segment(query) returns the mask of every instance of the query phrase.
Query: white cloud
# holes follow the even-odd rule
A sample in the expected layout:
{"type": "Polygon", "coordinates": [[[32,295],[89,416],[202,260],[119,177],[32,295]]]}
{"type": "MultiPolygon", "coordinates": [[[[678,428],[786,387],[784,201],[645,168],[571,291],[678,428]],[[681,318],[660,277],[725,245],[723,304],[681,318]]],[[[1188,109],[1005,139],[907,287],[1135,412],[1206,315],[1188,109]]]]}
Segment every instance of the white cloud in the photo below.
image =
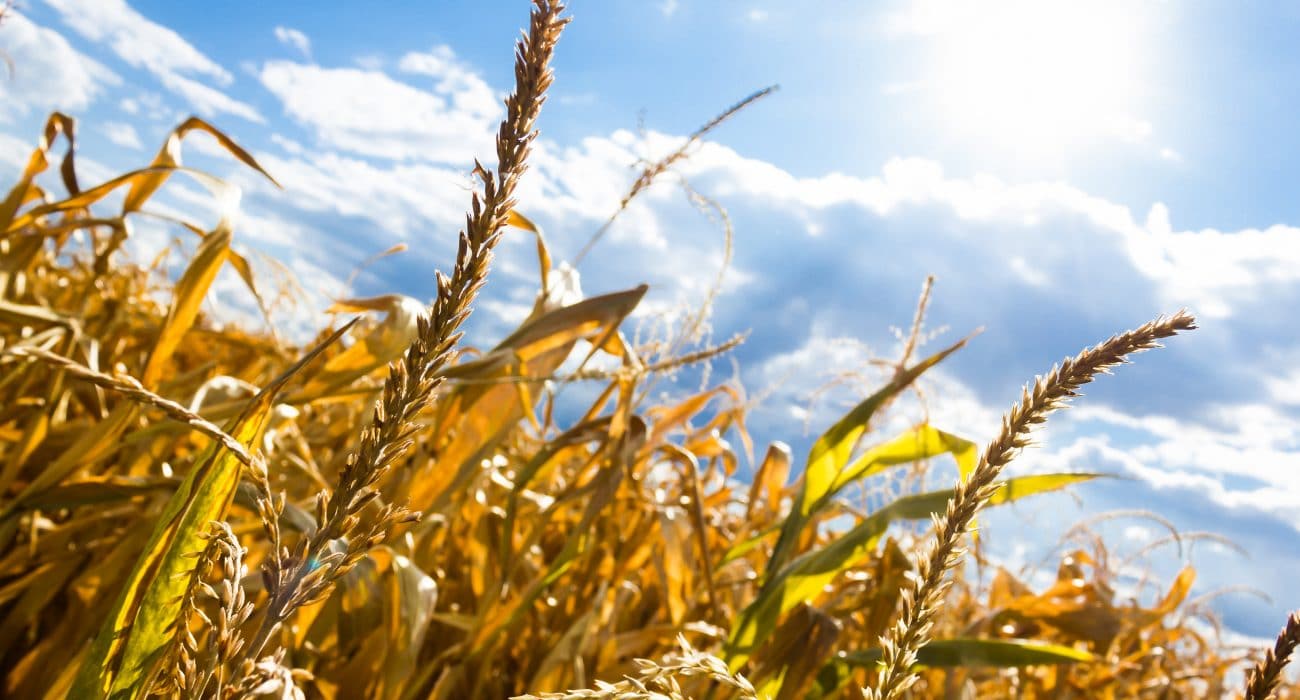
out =
{"type": "Polygon", "coordinates": [[[257,123],[265,123],[265,120],[256,109],[244,102],[234,99],[222,92],[204,84],[176,74],[166,74],[160,78],[165,86],[180,96],[201,115],[209,117],[224,113],[233,115],[257,123]]]}
{"type": "Polygon", "coordinates": [[[125,113],[132,116],[143,116],[155,121],[173,121],[179,118],[175,111],[166,105],[158,93],[146,92],[134,97],[123,97],[118,104],[119,108],[125,113]]]}
{"type": "Polygon", "coordinates": [[[7,134],[0,133],[0,165],[4,166],[7,171],[12,170],[17,172],[25,165],[34,145],[7,134]]]}
{"type": "Polygon", "coordinates": [[[1157,415],[1134,416],[1112,408],[1090,404],[1084,405],[1071,412],[1071,422],[1094,422],[1130,429],[1137,435],[1126,441],[1128,456],[1150,466],[1159,466],[1169,472],[1198,473],[1215,477],[1236,476],[1260,480],[1300,498],[1300,475],[1292,467],[1300,457],[1300,424],[1267,404],[1246,403],[1205,406],[1205,416],[1200,421],[1157,415]]]}
{"type": "MultiPolygon", "coordinates": [[[[788,400],[802,403],[808,399],[809,395],[832,378],[863,370],[872,354],[871,349],[849,336],[837,335],[829,322],[814,317],[809,332],[803,343],[792,350],[771,355],[760,365],[750,371],[754,384],[785,394],[788,400]]],[[[797,310],[808,306],[803,300],[796,298],[789,303],[797,310]]],[[[873,377],[880,373],[873,369],[870,373],[873,377]]]]}
{"type": "MultiPolygon", "coordinates": [[[[1206,502],[1224,511],[1252,514],[1270,514],[1300,532],[1300,520],[1296,516],[1294,505],[1300,494],[1294,479],[1283,485],[1272,483],[1259,487],[1229,488],[1222,480],[1204,472],[1192,469],[1179,469],[1144,459],[1128,450],[1112,446],[1112,440],[1105,436],[1079,438],[1069,445],[1040,458],[1050,469],[1061,470],[1083,467],[1091,471],[1100,470],[1114,472],[1117,467],[1120,472],[1139,479],[1159,491],[1171,492],[1176,499],[1193,493],[1198,501],[1206,502]]],[[[1207,518],[1215,517],[1207,512],[1207,518]]]]}
{"type": "Polygon", "coordinates": [[[768,19],[769,15],[768,11],[761,9],[751,9],[746,14],[747,19],[752,22],[762,22],[768,19]]]}
{"type": "MultiPolygon", "coordinates": [[[[745,384],[764,399],[755,409],[761,424],[774,410],[777,414],[794,407],[793,416],[814,435],[830,426],[848,410],[888,381],[894,369],[879,365],[875,360],[893,361],[901,350],[901,343],[878,347],[861,342],[854,333],[846,333],[827,317],[814,315],[804,341],[792,350],[771,354],[745,371],[745,384]]],[[[906,392],[873,426],[873,440],[887,438],[923,420],[940,428],[978,442],[993,434],[999,423],[1000,411],[985,404],[971,388],[952,372],[939,366],[926,373],[915,385],[929,398],[923,404],[914,392],[906,392]]],[[[767,309],[769,316],[779,317],[788,312],[806,316],[809,306],[805,299],[792,298],[787,309],[767,309]]],[[[956,340],[946,336],[917,349],[914,361],[956,340]]],[[[787,438],[796,435],[793,425],[784,429],[787,438]]]]}
{"type": "Polygon", "coordinates": [[[354,60],[355,65],[363,70],[372,71],[383,71],[387,62],[382,56],[371,54],[357,56],[354,60]]]}
{"type": "Polygon", "coordinates": [[[1270,377],[1268,381],[1268,388],[1272,399],[1281,404],[1293,406],[1300,406],[1300,370],[1291,369],[1281,376],[1270,377]]]}
{"type": "Polygon", "coordinates": [[[35,24],[22,14],[11,9],[5,18],[3,30],[4,52],[12,64],[12,73],[4,66],[0,66],[3,76],[0,80],[0,120],[7,121],[32,109],[72,112],[83,110],[104,91],[105,86],[121,84],[121,79],[109,69],[74,49],[62,35],[55,31],[35,24]]]}
{"type": "Polygon", "coordinates": [[[659,5],[659,9],[665,17],[671,17],[676,13],[679,8],[679,0],[663,0],[659,5]]]}
{"type": "MultiPolygon", "coordinates": [[[[801,179],[767,162],[746,158],[718,144],[706,143],[680,169],[697,189],[723,202],[738,219],[739,251],[730,279],[763,288],[788,282],[818,256],[831,255],[830,270],[815,273],[827,289],[859,284],[850,271],[858,248],[871,249],[861,262],[879,273],[878,260],[911,260],[905,270],[890,268],[890,280],[904,274],[908,286],[930,271],[940,272],[941,286],[955,283],[954,299],[983,305],[971,325],[988,321],[988,308],[1050,300],[1086,318],[1103,308],[1119,326],[1137,319],[1121,312],[1136,305],[1153,312],[1188,305],[1204,317],[1227,322],[1267,301],[1274,289],[1296,289],[1300,278],[1300,231],[1282,226],[1233,232],[1175,230],[1163,205],[1156,204],[1140,223],[1130,209],[1061,183],[1010,184],[989,176],[949,177],[937,163],[920,159],[892,159],[872,178],[836,174],[801,179]],[[756,233],[781,239],[779,246],[743,242],[756,233]],[[998,271],[992,277],[968,277],[980,269],[998,271]],[[1105,284],[1092,283],[1097,270],[1106,270],[1105,284]]],[[[296,208],[362,218],[399,239],[424,231],[452,232],[459,227],[469,187],[463,171],[399,162],[385,165],[325,152],[309,159],[284,145],[287,157],[259,156],[293,194],[296,208]]],[[[540,141],[519,195],[521,207],[547,228],[553,255],[560,261],[573,253],[612,211],[635,175],[637,159],[652,159],[677,147],[681,138],[655,133],[618,132],[567,148],[540,141]]],[[[647,280],[654,290],[645,308],[669,309],[707,289],[718,266],[720,242],[669,179],[645,192],[620,218],[598,250],[596,266],[614,266],[588,279],[595,290],[647,280]]],[[[367,154],[400,156],[410,145],[395,139],[405,123],[380,124],[376,133],[360,117],[355,123],[340,119],[321,134],[326,146],[353,146],[367,154]]],[[[452,146],[409,126],[428,145],[425,152],[447,160],[452,146]]],[[[765,318],[807,318],[808,309],[769,307],[765,318]]],[[[391,80],[387,88],[418,103],[430,95],[391,80]]],[[[815,288],[803,300],[811,309],[828,303],[815,288]]],[[[357,81],[382,82],[383,77],[354,70],[357,81]]],[[[285,74],[322,70],[293,64],[285,74]]],[[[848,335],[872,329],[854,326],[848,335]]]]}
{"type": "MultiPolygon", "coordinates": [[[[310,212],[326,212],[369,220],[376,230],[392,237],[394,242],[422,231],[442,231],[450,244],[457,226],[461,225],[468,198],[469,182],[463,173],[422,164],[404,164],[383,168],[362,160],[326,152],[303,157],[258,153],[256,158],[274,175],[284,188],[286,204],[310,212]]],[[[239,179],[250,187],[272,192],[271,188],[252,175],[241,173],[239,179]]]]}
{"type": "MultiPolygon", "coordinates": [[[[878,359],[893,360],[900,348],[880,350],[861,342],[851,335],[836,335],[837,329],[826,319],[814,318],[807,336],[797,348],[768,356],[745,373],[746,385],[765,398],[756,411],[797,407],[795,414],[814,434],[830,426],[846,411],[887,382],[893,370],[872,361],[878,359]]],[[[996,429],[1001,414],[982,403],[972,389],[950,372],[937,368],[927,373],[916,385],[927,395],[940,395],[942,400],[929,400],[922,404],[914,393],[906,393],[873,428],[876,438],[888,437],[925,419],[942,429],[979,441],[996,429]]],[[[948,343],[936,342],[933,346],[917,353],[923,356],[948,343]]],[[[796,310],[806,305],[795,299],[792,303],[796,310]]],[[[788,437],[796,434],[787,428],[788,437]]]]}
{"type": "MultiPolygon", "coordinates": [[[[468,166],[475,156],[492,152],[492,135],[500,110],[486,102],[475,80],[458,71],[446,72],[431,93],[397,81],[381,72],[351,68],[329,68],[283,61],[265,63],[260,76],[264,85],[282,101],[287,115],[314,130],[323,145],[360,154],[398,160],[423,160],[468,166]]],[[[437,57],[427,54],[424,59],[406,58],[407,70],[433,70],[437,57]]]]}
{"type": "Polygon", "coordinates": [[[172,30],[149,20],[126,4],[125,0],[44,0],[58,11],[66,24],[89,40],[106,44],[124,61],[134,67],[152,72],[160,76],[177,72],[195,73],[213,78],[221,85],[231,84],[232,75],[172,30]]]}
{"type": "Polygon", "coordinates": [[[168,88],[186,100],[202,114],[227,113],[257,122],[263,121],[254,108],[184,75],[196,75],[210,78],[223,87],[233,83],[233,75],[171,29],[151,21],[132,8],[123,0],[44,0],[58,11],[66,24],[88,40],[106,45],[122,60],[132,67],[152,73],[168,88]]]}
{"type": "Polygon", "coordinates": [[[311,45],[309,37],[306,34],[299,30],[282,26],[276,26],[274,30],[274,34],[277,40],[299,52],[303,57],[311,59],[311,45]]]}
{"type": "MultiPolygon", "coordinates": [[[[1187,305],[1207,317],[1222,318],[1233,314],[1234,307],[1260,300],[1271,286],[1300,282],[1300,228],[1282,225],[1235,231],[1210,229],[1177,231],[1170,225],[1167,206],[1154,203],[1144,223],[1138,223],[1130,209],[1061,183],[1008,184],[987,174],[964,178],[947,178],[938,162],[913,158],[895,158],[886,163],[878,177],[858,178],[834,173],[820,177],[797,178],[767,162],[747,159],[722,146],[708,142],[681,169],[694,181],[705,177],[713,186],[711,193],[724,201],[739,197],[768,202],[771,206],[816,217],[818,211],[850,204],[883,217],[904,216],[903,210],[939,206],[964,221],[1008,223],[1021,230],[1030,227],[1029,239],[1038,238],[1039,225],[1050,220],[1081,219],[1095,230],[1093,244],[1120,250],[1143,275],[1160,286],[1162,303],[1175,306],[1187,305]]],[[[1053,265],[1070,264],[1062,249],[1042,245],[1042,253],[1053,259],[1032,261],[1039,274],[1051,275],[1053,265]]],[[[666,138],[650,133],[651,141],[666,138]]]]}
{"type": "Polygon", "coordinates": [[[105,122],[102,129],[109,141],[121,147],[136,150],[142,149],[143,145],[136,130],[131,124],[122,122],[105,122]]]}
{"type": "Polygon", "coordinates": [[[286,137],[278,133],[271,134],[271,141],[282,148],[287,153],[291,155],[298,156],[302,155],[305,151],[304,147],[297,141],[286,137]]]}
{"type": "Polygon", "coordinates": [[[473,116],[495,120],[503,114],[501,104],[504,97],[499,97],[477,73],[457,58],[448,46],[438,46],[428,52],[411,52],[404,55],[398,65],[399,70],[407,73],[428,76],[435,80],[434,93],[448,97],[454,110],[473,116]]]}
{"type": "Polygon", "coordinates": [[[1037,269],[1020,256],[1014,256],[1008,261],[1010,269],[1021,279],[1031,286],[1041,288],[1049,286],[1050,282],[1050,278],[1045,274],[1043,270],[1037,269]]]}

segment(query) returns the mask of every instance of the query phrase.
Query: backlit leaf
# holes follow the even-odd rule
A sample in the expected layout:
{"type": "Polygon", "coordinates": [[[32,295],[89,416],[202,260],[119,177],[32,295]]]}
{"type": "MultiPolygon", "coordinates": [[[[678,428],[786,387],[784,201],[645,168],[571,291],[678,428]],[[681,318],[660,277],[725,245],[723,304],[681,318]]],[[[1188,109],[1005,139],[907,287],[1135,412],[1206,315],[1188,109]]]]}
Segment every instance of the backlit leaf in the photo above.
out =
{"type": "Polygon", "coordinates": [[[870,421],[876,412],[909,386],[926,371],[964,346],[968,339],[963,339],[946,349],[929,357],[898,375],[886,386],[861,402],[817,439],[810,451],[801,486],[790,515],[786,519],[767,568],[768,572],[779,569],[789,558],[804,527],[817,509],[823,507],[838,482],[841,489],[846,483],[842,475],[859,440],[868,429],[870,421]]]}
{"type": "MultiPolygon", "coordinates": [[[[814,600],[826,584],[873,549],[891,522],[899,519],[924,520],[945,510],[954,491],[950,489],[903,497],[876,511],[825,547],[802,554],[773,576],[757,597],[738,618],[728,641],[728,663],[733,670],[743,665],[753,651],[773,630],[779,617],[797,604],[814,600]]],[[[1067,486],[1096,478],[1097,474],[1052,474],[1009,479],[1001,483],[990,505],[997,505],[1028,496],[1058,490],[1067,486]]]]}

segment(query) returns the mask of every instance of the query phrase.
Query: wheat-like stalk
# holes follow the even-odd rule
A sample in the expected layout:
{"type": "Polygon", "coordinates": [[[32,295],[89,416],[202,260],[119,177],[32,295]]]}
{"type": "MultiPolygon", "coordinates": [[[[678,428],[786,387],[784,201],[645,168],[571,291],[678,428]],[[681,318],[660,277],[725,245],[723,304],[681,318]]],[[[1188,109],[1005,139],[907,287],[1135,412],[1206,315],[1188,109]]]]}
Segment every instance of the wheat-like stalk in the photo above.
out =
{"type": "Polygon", "coordinates": [[[234,684],[228,690],[225,697],[231,700],[250,700],[260,698],[274,697],[283,700],[306,700],[306,695],[298,685],[313,678],[311,673],[303,669],[291,667],[285,664],[283,648],[258,661],[234,684]]]}
{"type": "Polygon", "coordinates": [[[456,262],[451,277],[436,272],[437,296],[426,318],[419,318],[416,337],[399,361],[392,364],[370,425],[361,433],[358,448],[349,455],[333,490],[319,494],[316,507],[318,530],[291,553],[277,550],[269,558],[265,578],[269,599],[266,616],[248,649],[246,664],[258,658],[273,632],[300,606],[324,598],[334,581],[399,524],[414,517],[401,506],[385,505],[364,526],[358,512],[377,499],[376,484],[411,444],[415,418],[429,403],[440,381],[439,370],[452,359],[461,334],[458,329],[470,313],[472,303],[486,279],[492,252],[514,204],[513,196],[536,134],[535,123],[553,77],[549,64],[557,41],[568,19],[560,17],[565,5],[557,0],[534,0],[529,28],[516,47],[515,92],[505,100],[507,112],[496,137],[498,168],[495,176],[476,161],[473,174],[481,181],[482,193],[474,192],[465,228],[460,235],[456,262]],[[331,542],[346,540],[345,552],[331,551],[331,542]]]}
{"type": "Polygon", "coordinates": [[[1277,637],[1274,647],[1265,651],[1264,658],[1248,672],[1245,700],[1266,700],[1272,696],[1282,679],[1282,673],[1295,649],[1300,643],[1300,612],[1295,612],[1289,616],[1286,624],[1277,637]]]}
{"type": "Polygon", "coordinates": [[[929,641],[929,632],[949,584],[947,574],[959,564],[964,554],[962,540],[976,513],[997,490],[995,481],[1002,470],[1030,441],[1030,430],[1044,422],[1049,413],[1065,406],[1082,385],[1115,366],[1125,363],[1128,355],[1159,346],[1159,340],[1196,327],[1194,318],[1184,311],[1169,317],[1160,317],[1134,330],[1118,335],[1063,362],[1023,391],[1021,400],[1004,416],[1000,432],[988,446],[967,481],[958,484],[944,514],[935,518],[936,535],[919,558],[917,575],[903,595],[901,615],[882,640],[883,652],[880,671],[874,689],[864,690],[868,700],[897,700],[916,680],[910,668],[915,664],[917,651],[929,641]]]}
{"type": "MultiPolygon", "coordinates": [[[[221,698],[226,695],[226,673],[229,663],[237,657],[245,642],[240,630],[253,613],[254,605],[248,599],[241,581],[247,572],[243,562],[244,549],[228,524],[221,522],[214,524],[214,532],[210,539],[219,552],[224,574],[216,587],[203,584],[202,589],[208,597],[218,602],[218,614],[215,621],[211,622],[213,628],[208,657],[204,666],[210,669],[207,681],[213,684],[215,697],[221,698]]],[[[199,697],[206,689],[206,684],[193,697],[199,697]]]]}
{"type": "Polygon", "coordinates": [[[155,684],[153,694],[168,697],[201,698],[210,697],[220,699],[226,697],[226,675],[230,660],[238,654],[244,643],[240,628],[253,613],[253,604],[248,599],[241,581],[247,571],[242,559],[246,552],[228,523],[216,521],[201,535],[207,542],[205,549],[198,554],[194,583],[185,594],[177,638],[169,650],[167,661],[159,666],[167,671],[155,684]],[[189,626],[196,617],[201,622],[206,641],[202,647],[189,626]],[[202,580],[208,571],[216,567],[222,573],[215,587],[202,580]],[[200,604],[201,598],[216,605],[216,615],[206,614],[200,604]]]}

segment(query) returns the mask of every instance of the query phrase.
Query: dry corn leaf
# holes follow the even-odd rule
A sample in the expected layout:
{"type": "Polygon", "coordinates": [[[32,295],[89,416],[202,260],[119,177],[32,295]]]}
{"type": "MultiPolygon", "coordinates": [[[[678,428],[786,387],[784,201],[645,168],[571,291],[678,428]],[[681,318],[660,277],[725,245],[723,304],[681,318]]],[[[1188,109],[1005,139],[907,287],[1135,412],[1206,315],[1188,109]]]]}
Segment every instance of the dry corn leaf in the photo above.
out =
{"type": "Polygon", "coordinates": [[[0,231],[10,231],[16,228],[11,225],[21,206],[31,199],[34,187],[33,182],[35,177],[47,169],[49,152],[58,136],[64,135],[68,143],[68,150],[62,162],[60,171],[64,184],[70,195],[76,195],[79,191],[75,171],[75,120],[59,111],[50,115],[46,122],[38,145],[29,158],[17,183],[0,204],[0,231]]]}

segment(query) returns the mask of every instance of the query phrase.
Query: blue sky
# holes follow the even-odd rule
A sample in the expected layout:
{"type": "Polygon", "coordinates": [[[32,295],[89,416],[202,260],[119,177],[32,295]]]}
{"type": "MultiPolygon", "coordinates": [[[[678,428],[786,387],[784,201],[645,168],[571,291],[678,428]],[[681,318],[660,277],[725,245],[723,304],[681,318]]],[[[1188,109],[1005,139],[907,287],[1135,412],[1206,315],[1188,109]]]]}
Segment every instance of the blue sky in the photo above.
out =
{"type": "MultiPolygon", "coordinates": [[[[809,400],[834,373],[861,369],[867,354],[892,355],[925,275],[938,275],[929,327],[948,329],[930,347],[982,326],[986,331],[928,382],[934,423],[983,442],[1024,381],[1087,344],[1184,305],[1201,316],[1203,329],[1097,383],[1076,409],[1054,421],[1017,470],[1105,470],[1124,477],[992,518],[992,547],[1010,565],[1037,560],[1080,518],[1116,509],[1151,509],[1185,529],[1220,532],[1252,553],[1248,560],[1212,544],[1195,549],[1199,594],[1245,582],[1273,596],[1225,595],[1212,603],[1237,634],[1271,636],[1295,600],[1292,582],[1299,579],[1300,334],[1290,317],[1300,297],[1300,197],[1296,196],[1300,8],[1291,3],[1063,2],[996,0],[972,15],[967,3],[939,0],[820,3],[815,12],[789,2],[574,1],[538,148],[519,206],[546,228],[557,261],[571,259],[631,184],[637,159],[663,156],[700,123],[754,89],[778,82],[782,90],[723,126],[678,169],[681,177],[728,208],[736,226],[736,255],[711,323],[714,339],[751,329],[737,369],[751,395],[768,394],[751,425],[759,440],[784,439],[798,452],[871,382],[809,400]]],[[[362,3],[186,3],[107,0],[27,0],[0,30],[0,44],[15,66],[0,88],[0,171],[15,173],[51,108],[79,118],[79,155],[87,182],[145,163],[169,129],[191,112],[208,118],[251,150],[285,187],[281,192],[221,157],[202,136],[186,142],[185,161],[241,185],[244,220],[235,237],[247,250],[275,255],[296,273],[312,300],[287,325],[308,323],[363,258],[402,241],[412,250],[376,263],[357,278],[355,292],[432,295],[431,269],[447,266],[467,197],[469,159],[487,156],[502,93],[511,85],[510,45],[527,12],[524,2],[362,3]]],[[[698,305],[722,261],[722,233],[668,182],[647,191],[579,269],[588,295],[650,283],[646,310],[671,315],[698,305]]],[[[508,238],[474,326],[474,337],[489,341],[518,322],[536,291],[531,241],[508,238]]],[[[1133,551],[1159,532],[1150,521],[1123,518],[1106,527],[1119,548],[1133,551]]],[[[177,181],[163,201],[178,210],[210,213],[198,186],[177,181]]],[[[177,232],[143,220],[137,228],[136,253],[159,248],[177,232]]],[[[225,279],[216,294],[232,308],[248,307],[236,281],[225,279]]],[[[919,419],[918,407],[903,406],[886,430],[919,419]]],[[[1167,573],[1180,559],[1167,550],[1152,565],[1167,573]]]]}

